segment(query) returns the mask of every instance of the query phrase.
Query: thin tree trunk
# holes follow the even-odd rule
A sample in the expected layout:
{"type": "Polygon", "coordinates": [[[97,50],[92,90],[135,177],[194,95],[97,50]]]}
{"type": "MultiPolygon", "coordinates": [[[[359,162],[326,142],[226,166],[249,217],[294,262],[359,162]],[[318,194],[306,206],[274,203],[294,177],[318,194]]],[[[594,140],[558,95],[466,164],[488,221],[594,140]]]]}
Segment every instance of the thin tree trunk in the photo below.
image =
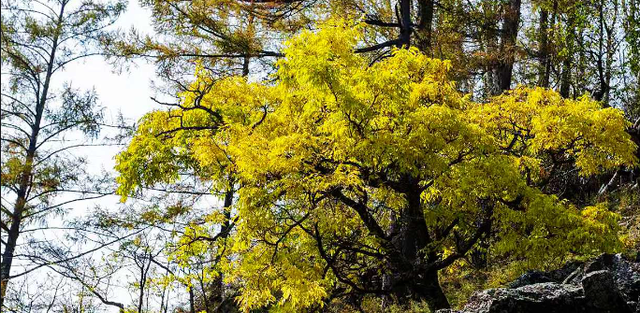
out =
{"type": "MultiPolygon", "coordinates": [[[[47,99],[56,54],[58,46],[59,32],[55,32],[48,61],[44,84],[36,106],[36,114],[30,137],[20,184],[17,194],[16,200],[11,218],[11,225],[8,232],[8,236],[0,265],[0,308],[3,307],[9,282],[11,269],[16,245],[20,232],[20,226],[23,214],[27,206],[27,193],[30,188],[34,160],[36,153],[38,136],[41,129],[41,122],[47,99]]],[[[66,2],[62,1],[56,27],[61,28],[66,2]]]]}
{"type": "MultiPolygon", "coordinates": [[[[250,70],[249,68],[250,64],[250,59],[249,55],[252,51],[245,51],[246,56],[243,58],[242,71],[242,76],[246,78],[249,74],[250,70]]],[[[248,23],[247,27],[249,31],[253,31],[254,27],[253,26],[254,21],[254,17],[252,13],[250,13],[248,19],[248,23]]],[[[254,0],[251,0],[250,4],[250,8],[253,9],[254,4],[254,0]]]]}
{"type": "MultiPolygon", "coordinates": [[[[232,225],[231,224],[231,207],[233,203],[233,198],[235,193],[232,180],[228,188],[225,193],[224,201],[223,206],[223,213],[225,217],[225,220],[221,227],[220,232],[220,240],[225,240],[229,236],[232,225]]],[[[213,297],[213,301],[219,302],[218,308],[223,309],[222,305],[224,301],[224,285],[223,280],[224,278],[221,272],[215,279],[213,283],[214,293],[213,297]]]]}
{"type": "Polygon", "coordinates": [[[550,56],[549,54],[548,31],[548,21],[549,15],[547,10],[543,8],[540,12],[539,29],[539,35],[540,45],[539,54],[540,70],[538,84],[541,87],[549,87],[550,56]]]}
{"type": "Polygon", "coordinates": [[[144,297],[145,279],[143,271],[141,271],[140,284],[140,289],[137,307],[138,308],[137,311],[138,313],[142,313],[143,303],[144,297]]]}
{"type": "Polygon", "coordinates": [[[569,35],[566,44],[569,45],[569,53],[565,58],[562,63],[562,68],[560,88],[560,93],[562,97],[567,98],[569,97],[570,88],[571,84],[571,69],[573,61],[572,54],[573,47],[574,43],[574,25],[575,16],[570,12],[567,23],[567,26],[569,30],[569,35]]]}
{"type": "Polygon", "coordinates": [[[189,297],[190,313],[196,313],[195,306],[195,299],[193,289],[192,287],[187,287],[189,290],[189,297]]]}
{"type": "Polygon", "coordinates": [[[498,82],[495,69],[497,62],[494,55],[498,54],[498,36],[495,30],[499,27],[496,20],[490,20],[487,28],[484,34],[484,40],[480,41],[481,48],[485,53],[487,55],[491,56],[485,63],[485,73],[483,76],[483,97],[487,98],[494,95],[499,94],[498,82]]]}

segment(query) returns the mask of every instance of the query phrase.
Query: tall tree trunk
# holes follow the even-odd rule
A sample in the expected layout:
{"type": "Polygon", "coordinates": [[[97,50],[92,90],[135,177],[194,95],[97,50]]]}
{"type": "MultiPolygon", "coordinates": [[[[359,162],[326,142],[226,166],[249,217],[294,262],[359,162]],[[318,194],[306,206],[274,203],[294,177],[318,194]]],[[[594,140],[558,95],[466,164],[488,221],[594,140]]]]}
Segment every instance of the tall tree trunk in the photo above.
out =
{"type": "Polygon", "coordinates": [[[539,65],[540,69],[539,71],[538,86],[548,88],[549,86],[550,58],[548,36],[548,24],[549,12],[543,7],[540,12],[539,27],[539,32],[540,48],[538,52],[539,54],[539,65]]]}
{"type": "Polygon", "coordinates": [[[411,8],[412,0],[400,0],[400,39],[399,46],[407,48],[411,46],[411,37],[412,27],[411,12],[411,8]]]}
{"type": "Polygon", "coordinates": [[[520,16],[521,0],[510,0],[505,10],[501,32],[500,41],[500,58],[496,69],[497,73],[499,89],[498,92],[501,93],[506,90],[510,89],[511,84],[516,51],[516,43],[519,26],[520,16]]]}
{"type": "Polygon", "coordinates": [[[569,97],[571,82],[571,69],[573,61],[572,53],[575,38],[574,31],[575,33],[574,25],[575,17],[573,13],[569,13],[567,23],[568,33],[568,37],[566,40],[566,44],[568,47],[569,52],[565,58],[562,63],[562,71],[560,81],[560,93],[562,97],[567,98],[569,97]]]}
{"type": "MultiPolygon", "coordinates": [[[[38,136],[41,129],[41,122],[48,97],[48,93],[53,72],[54,63],[58,47],[59,31],[54,34],[52,43],[43,86],[36,105],[36,115],[31,128],[31,133],[23,170],[22,169],[21,179],[13,211],[11,215],[11,225],[7,234],[7,240],[0,265],[0,308],[3,307],[9,282],[11,269],[15,250],[20,233],[20,226],[24,212],[27,208],[28,192],[31,188],[31,178],[33,170],[33,165],[38,145],[38,136]]],[[[57,23],[58,30],[62,26],[64,13],[66,2],[62,1],[57,23]]]]}
{"type": "Polygon", "coordinates": [[[422,0],[418,2],[420,13],[420,18],[417,26],[417,30],[423,32],[425,36],[424,40],[421,46],[422,49],[425,54],[432,55],[431,51],[432,47],[433,24],[434,10],[434,0],[422,0]]]}

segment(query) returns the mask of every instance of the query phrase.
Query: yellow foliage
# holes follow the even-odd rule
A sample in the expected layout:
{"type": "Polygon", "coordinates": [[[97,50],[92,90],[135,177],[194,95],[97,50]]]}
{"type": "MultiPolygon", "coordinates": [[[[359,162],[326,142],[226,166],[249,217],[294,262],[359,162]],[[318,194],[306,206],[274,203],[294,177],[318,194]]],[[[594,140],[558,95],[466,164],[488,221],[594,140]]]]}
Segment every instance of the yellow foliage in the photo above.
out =
{"type": "MultiPolygon", "coordinates": [[[[521,86],[487,103],[474,103],[459,93],[447,77],[451,63],[429,58],[414,49],[395,50],[391,56],[369,66],[367,58],[353,52],[361,34],[361,26],[349,27],[346,23],[333,21],[324,25],[317,33],[304,32],[287,43],[286,58],[279,60],[275,83],[251,83],[236,77],[214,81],[200,69],[191,88],[199,91],[181,93],[181,108],[149,113],[141,122],[133,142],[117,158],[119,193],[125,198],[142,186],[178,180],[180,170],[191,169],[219,190],[231,180],[241,186],[234,210],[239,219],[231,239],[228,263],[223,266],[226,280],[242,286],[238,302],[245,311],[269,305],[275,311],[298,311],[324,305],[323,301],[341,282],[328,267],[317,238],[350,238],[372,249],[385,250],[379,239],[372,235],[357,212],[334,197],[337,191],[364,202],[382,229],[390,229],[392,216],[406,207],[409,199],[392,181],[409,181],[420,188],[421,205],[427,226],[433,229],[460,220],[454,230],[462,236],[474,233],[478,214],[487,211],[485,203],[492,203],[494,226],[498,232],[493,252],[526,261],[522,266],[562,260],[571,254],[583,255],[618,249],[617,215],[598,205],[581,210],[561,199],[541,192],[537,184],[550,175],[548,168],[557,160],[573,162],[584,177],[635,163],[635,147],[624,130],[628,125],[619,109],[603,109],[590,98],[562,99],[555,91],[521,86]]],[[[187,226],[175,258],[187,267],[190,256],[207,253],[208,243],[189,241],[207,232],[203,225],[187,226]]],[[[455,248],[454,240],[445,238],[428,247],[442,256],[450,255],[455,248]]],[[[384,262],[362,254],[363,262],[371,264],[384,262]]],[[[215,214],[207,221],[214,225],[222,220],[215,214]]]]}

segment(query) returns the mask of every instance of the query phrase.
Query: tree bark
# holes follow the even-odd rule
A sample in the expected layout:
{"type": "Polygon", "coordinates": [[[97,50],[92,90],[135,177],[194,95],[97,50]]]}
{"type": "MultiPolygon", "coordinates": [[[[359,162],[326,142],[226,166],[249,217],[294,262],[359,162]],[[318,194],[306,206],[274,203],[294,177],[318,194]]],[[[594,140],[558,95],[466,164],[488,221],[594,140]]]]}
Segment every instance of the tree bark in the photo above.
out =
{"type": "Polygon", "coordinates": [[[420,19],[416,28],[420,31],[424,31],[426,35],[422,47],[424,53],[431,55],[432,42],[433,28],[434,6],[434,0],[426,0],[422,1],[417,1],[420,9],[420,19]]]}
{"type": "Polygon", "coordinates": [[[513,67],[515,60],[516,41],[519,28],[520,16],[521,0],[510,0],[506,8],[503,20],[500,39],[500,58],[496,69],[498,78],[499,89],[498,92],[501,93],[506,90],[510,89],[512,79],[513,67]]]}
{"type": "Polygon", "coordinates": [[[540,87],[548,88],[549,84],[550,60],[549,50],[548,35],[548,21],[549,15],[546,9],[542,8],[540,12],[539,27],[539,36],[540,44],[539,55],[540,69],[538,83],[540,87]]]}
{"type": "Polygon", "coordinates": [[[441,288],[437,271],[432,271],[427,273],[424,278],[425,283],[426,283],[422,289],[422,298],[425,299],[428,306],[431,312],[435,312],[437,310],[450,308],[449,302],[441,288]]]}
{"type": "Polygon", "coordinates": [[[574,39],[574,24],[575,16],[570,12],[567,22],[568,31],[569,35],[565,43],[569,46],[569,52],[565,58],[562,63],[562,68],[560,88],[560,93],[562,97],[567,98],[569,97],[571,82],[571,69],[573,61],[572,55],[573,51],[574,39]]]}
{"type": "MultiPolygon", "coordinates": [[[[207,310],[213,310],[210,312],[224,311],[224,301],[225,303],[224,292],[223,274],[219,273],[210,286],[212,287],[211,294],[211,301],[207,300],[205,285],[203,283],[203,294],[206,304],[205,306],[207,310]]],[[[225,241],[229,236],[231,228],[233,227],[231,223],[231,207],[233,203],[234,191],[233,182],[231,178],[225,194],[223,205],[223,213],[225,217],[225,220],[221,227],[219,240],[225,241]]]]}
{"type": "Polygon", "coordinates": [[[438,256],[434,253],[424,253],[424,249],[432,242],[424,217],[422,202],[420,198],[421,191],[417,184],[412,184],[406,195],[408,205],[403,211],[396,227],[399,231],[392,241],[394,245],[399,250],[402,257],[395,259],[403,263],[392,265],[395,271],[391,285],[393,294],[399,299],[411,299],[425,301],[433,313],[438,309],[450,308],[450,305],[439,284],[437,270],[422,271],[424,263],[435,261],[438,256]]]}
{"type": "Polygon", "coordinates": [[[192,287],[186,287],[190,290],[188,290],[189,294],[189,301],[190,313],[196,313],[195,306],[195,299],[193,289],[192,287]]]}
{"type": "Polygon", "coordinates": [[[400,35],[399,46],[407,48],[411,46],[411,34],[412,30],[411,11],[411,0],[400,0],[400,35]]]}

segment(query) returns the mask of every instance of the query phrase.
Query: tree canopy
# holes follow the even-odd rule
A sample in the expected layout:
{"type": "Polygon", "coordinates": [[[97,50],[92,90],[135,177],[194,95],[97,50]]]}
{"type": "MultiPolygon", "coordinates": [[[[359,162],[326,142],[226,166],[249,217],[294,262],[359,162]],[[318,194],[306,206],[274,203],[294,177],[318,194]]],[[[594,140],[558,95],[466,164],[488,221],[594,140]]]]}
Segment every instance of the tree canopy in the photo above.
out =
{"type": "Polygon", "coordinates": [[[238,189],[236,204],[228,211],[213,210],[204,224],[193,224],[184,232],[182,248],[175,251],[174,258],[185,261],[200,254],[214,255],[220,261],[211,270],[211,278],[224,274],[225,281],[239,285],[239,302],[244,311],[266,306],[291,311],[321,307],[335,299],[377,295],[395,302],[410,298],[426,301],[431,309],[450,306],[438,283],[438,272],[462,260],[482,238],[492,237],[489,249],[524,266],[551,266],[572,257],[619,249],[617,215],[598,205],[581,208],[553,194],[548,187],[559,167],[571,167],[585,177],[636,164],[635,146],[626,130],[630,125],[620,109],[606,108],[586,95],[571,99],[547,89],[520,86],[480,104],[459,92],[451,79],[451,62],[429,58],[417,49],[395,49],[390,56],[374,63],[355,51],[363,36],[363,25],[330,20],[316,32],[305,31],[288,42],[271,82],[249,82],[245,76],[217,79],[201,66],[195,79],[170,110],[150,112],[143,118],[129,147],[117,156],[119,192],[125,199],[143,187],[163,182],[175,182],[188,170],[220,191],[231,184],[238,189]],[[233,224],[223,227],[224,214],[232,215],[233,224]]]}
{"type": "Polygon", "coordinates": [[[0,43],[2,70],[1,120],[0,305],[2,311],[131,312],[435,312],[438,308],[459,307],[477,290],[502,287],[530,270],[554,270],[607,252],[640,259],[640,44],[640,2],[636,0],[593,1],[537,0],[134,0],[115,0],[3,0],[0,43]],[[116,126],[109,118],[120,104],[116,126]]]}

